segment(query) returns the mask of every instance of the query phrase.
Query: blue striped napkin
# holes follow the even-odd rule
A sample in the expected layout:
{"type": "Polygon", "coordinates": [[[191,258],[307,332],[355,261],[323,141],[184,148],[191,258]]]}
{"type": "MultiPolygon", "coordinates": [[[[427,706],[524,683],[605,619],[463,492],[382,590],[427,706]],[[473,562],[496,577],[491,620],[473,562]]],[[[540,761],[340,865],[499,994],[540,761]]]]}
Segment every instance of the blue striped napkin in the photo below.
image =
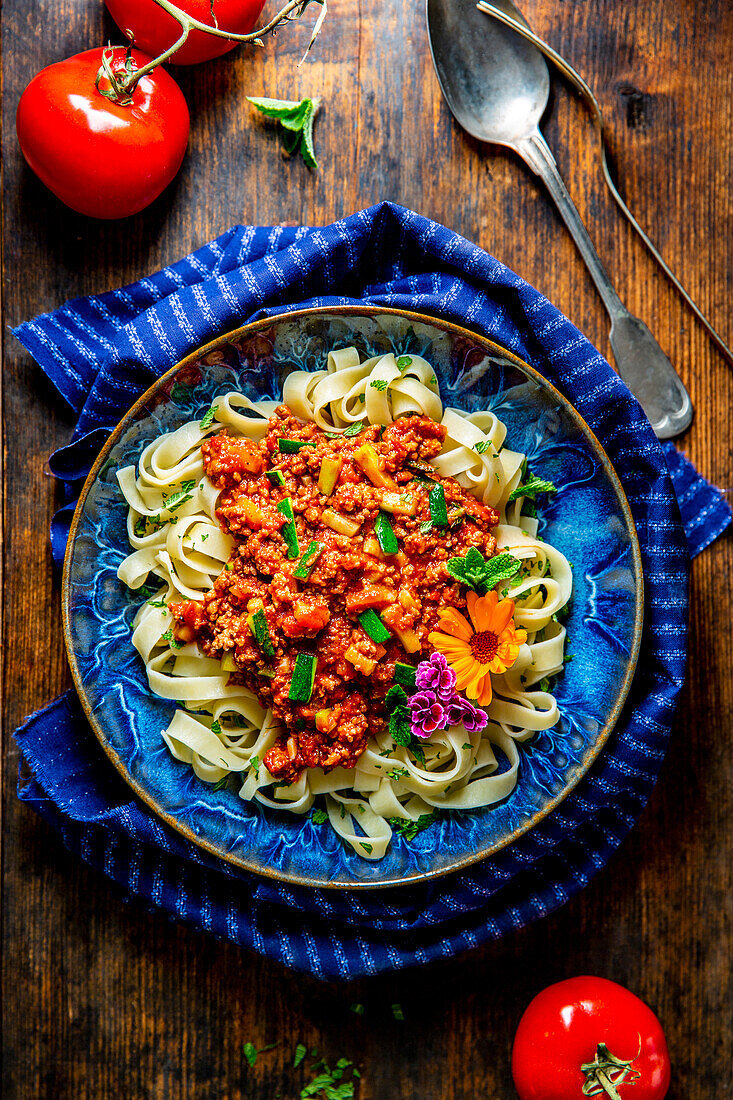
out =
{"type": "Polygon", "coordinates": [[[383,203],[322,229],[235,227],[191,255],[130,287],[70,302],[13,330],[78,417],[71,442],[52,456],[51,468],[64,487],[65,503],[53,522],[52,545],[55,561],[61,561],[75,500],[96,453],[123,413],[156,378],[201,344],[246,322],[296,308],[367,302],[434,313],[480,331],[529,361],[565,393],[600,438],[624,484],[640,537],[647,591],[645,639],[630,698],[614,734],[591,771],[551,815],[489,861],[425,886],[355,893],[310,890],[260,880],[208,856],[162,824],[137,801],[103,755],[71,691],[28,719],[15,734],[23,757],[18,793],[60,832],[66,846],[117,883],[127,896],[324,979],[345,979],[444,958],[528,923],[560,906],[603,866],[638,817],[658,776],[685,671],[688,560],[717,538],[732,520],[727,502],[670,443],[661,448],[640,408],[611,367],[567,319],[529,285],[494,258],[441,225],[391,203],[383,203]]]}

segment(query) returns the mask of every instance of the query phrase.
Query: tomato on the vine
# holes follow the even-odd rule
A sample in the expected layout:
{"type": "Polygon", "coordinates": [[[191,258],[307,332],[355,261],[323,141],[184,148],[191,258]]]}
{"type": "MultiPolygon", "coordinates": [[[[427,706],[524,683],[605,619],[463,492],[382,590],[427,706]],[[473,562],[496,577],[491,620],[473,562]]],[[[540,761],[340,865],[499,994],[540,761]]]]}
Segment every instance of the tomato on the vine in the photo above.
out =
{"type": "MultiPolygon", "coordinates": [[[[153,0],[105,0],[106,6],[123,33],[132,32],[135,46],[156,57],[173,45],[181,35],[181,25],[153,0]]],[[[238,34],[247,34],[254,29],[264,5],[264,0],[173,0],[177,8],[205,24],[238,34]]],[[[184,65],[202,62],[221,56],[235,47],[238,43],[192,29],[185,44],[170,59],[171,63],[184,65]]]]}
{"type": "MultiPolygon", "coordinates": [[[[41,70],[25,89],[18,106],[16,122],[20,147],[29,165],[49,189],[72,209],[95,218],[114,219],[137,213],[152,202],[174,178],[185,153],[189,131],[189,111],[181,90],[170,75],[159,67],[138,81],[127,105],[110,100],[94,87],[103,58],[103,49],[86,51],[41,70]]],[[[126,51],[120,47],[111,52],[112,72],[124,74],[126,51]]],[[[134,49],[130,55],[138,69],[151,59],[134,49]]],[[[100,85],[103,91],[110,85],[103,79],[100,85]]]]}
{"type": "Polygon", "coordinates": [[[556,983],[538,994],[527,1007],[516,1032],[512,1053],[512,1073],[520,1100],[583,1100],[583,1096],[594,1095],[603,1100],[662,1100],[670,1084],[670,1064],[666,1041],[659,1019],[646,1004],[624,987],[604,978],[581,976],[556,983]]]}

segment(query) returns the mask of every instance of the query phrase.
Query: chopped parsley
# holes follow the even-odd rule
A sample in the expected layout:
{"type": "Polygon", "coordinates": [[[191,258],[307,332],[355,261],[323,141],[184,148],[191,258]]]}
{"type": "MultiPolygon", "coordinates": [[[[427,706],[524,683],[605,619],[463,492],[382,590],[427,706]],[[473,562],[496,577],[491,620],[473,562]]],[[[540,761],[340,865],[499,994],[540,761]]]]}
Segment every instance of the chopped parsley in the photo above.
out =
{"type": "Polygon", "coordinates": [[[355,1003],[350,1006],[350,1011],[357,1015],[364,1015],[365,1009],[363,1004],[359,1003],[355,1003]]]}
{"type": "Polygon", "coordinates": [[[365,842],[360,842],[360,846],[370,855],[373,851],[373,845],[365,842]]]}
{"type": "Polygon", "coordinates": [[[219,779],[213,786],[212,790],[215,792],[228,788],[229,784],[230,772],[228,774],[219,779]]]}
{"type": "Polygon", "coordinates": [[[316,825],[320,825],[325,823],[328,819],[328,813],[321,809],[315,809],[312,814],[312,820],[316,825]]]}
{"type": "Polygon", "coordinates": [[[418,833],[426,829],[432,825],[438,816],[437,811],[433,811],[430,813],[421,815],[415,820],[406,819],[397,817],[389,818],[388,822],[395,832],[402,836],[408,842],[414,839],[418,833]]]}
{"type": "Polygon", "coordinates": [[[255,777],[257,780],[259,777],[259,773],[260,761],[258,756],[256,754],[250,758],[249,765],[252,771],[254,771],[255,777]]]}
{"type": "Polygon", "coordinates": [[[307,1049],[305,1045],[299,1042],[296,1047],[293,1064],[294,1068],[297,1068],[304,1060],[307,1054],[307,1049]]]}
{"type": "Polygon", "coordinates": [[[160,600],[149,600],[147,601],[150,606],[157,608],[166,608],[167,606],[165,598],[160,600]]]}
{"type": "Polygon", "coordinates": [[[388,384],[387,380],[383,379],[375,379],[370,382],[370,388],[373,388],[381,392],[386,391],[388,384]]]}
{"type": "Polygon", "coordinates": [[[217,735],[221,735],[222,729],[220,724],[218,720],[213,720],[211,727],[211,732],[217,735]]]}
{"type": "Polygon", "coordinates": [[[171,627],[169,627],[167,631],[162,635],[160,640],[163,641],[168,642],[173,649],[180,649],[184,644],[175,638],[171,627]]]}
{"type": "Polygon", "coordinates": [[[403,778],[409,775],[409,769],[399,766],[387,772],[387,776],[394,781],[398,781],[403,778]]]}
{"type": "Polygon", "coordinates": [[[412,357],[408,355],[404,355],[396,358],[396,365],[399,370],[403,371],[412,364],[412,357]]]}
{"type": "Polygon", "coordinates": [[[400,1021],[404,1021],[404,1013],[402,1008],[399,1003],[393,1003],[392,1006],[392,1012],[394,1019],[400,1021]]]}

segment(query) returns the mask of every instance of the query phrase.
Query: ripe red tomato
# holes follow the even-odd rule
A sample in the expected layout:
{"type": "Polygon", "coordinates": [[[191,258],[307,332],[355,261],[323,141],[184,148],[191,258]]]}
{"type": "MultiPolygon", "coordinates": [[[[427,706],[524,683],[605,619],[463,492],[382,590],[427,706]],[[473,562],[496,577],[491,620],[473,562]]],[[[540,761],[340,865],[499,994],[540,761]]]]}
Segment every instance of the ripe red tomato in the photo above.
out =
{"type": "MultiPolygon", "coordinates": [[[[172,77],[159,67],[140,80],[133,93],[131,106],[123,106],[103,96],[95,87],[95,78],[102,62],[102,50],[97,47],[42,69],[26,88],[19,102],[16,119],[19,144],[28,164],[54,194],[74,210],[95,218],[111,219],[129,216],[148,206],[172,180],[181,165],[189,134],[189,112],[182,93],[172,77]]],[[[114,72],[124,71],[125,50],[121,47],[114,50],[112,65],[114,72]]],[[[132,55],[139,68],[151,59],[135,50],[132,55]]]]}
{"type": "MultiPolygon", "coordinates": [[[[154,56],[159,56],[181,36],[181,25],[152,0],[105,0],[107,8],[115,21],[123,32],[132,31],[135,45],[154,56]]],[[[240,34],[246,34],[253,30],[266,0],[213,0],[213,9],[220,29],[240,34]]],[[[171,64],[194,64],[221,56],[235,47],[237,43],[195,30],[190,33],[185,45],[171,58],[171,64]]],[[[215,26],[211,13],[212,0],[173,0],[176,6],[203,23],[215,26]]]]}
{"type": "MultiPolygon", "coordinates": [[[[596,1062],[609,1062],[599,1044],[605,1044],[608,1053],[622,1064],[629,1063],[629,1070],[622,1076],[622,1068],[611,1064],[604,1074],[611,1081],[611,1089],[603,1087],[585,1095],[596,1095],[602,1100],[612,1097],[630,1100],[662,1100],[670,1084],[670,1062],[665,1038],[659,1020],[647,1005],[624,987],[604,978],[581,976],[552,985],[534,997],[521,1019],[515,1037],[512,1055],[512,1074],[521,1100],[583,1100],[582,1090],[588,1076],[580,1068],[596,1062]]],[[[602,1069],[595,1078],[602,1086],[604,1073],[602,1069]]]]}

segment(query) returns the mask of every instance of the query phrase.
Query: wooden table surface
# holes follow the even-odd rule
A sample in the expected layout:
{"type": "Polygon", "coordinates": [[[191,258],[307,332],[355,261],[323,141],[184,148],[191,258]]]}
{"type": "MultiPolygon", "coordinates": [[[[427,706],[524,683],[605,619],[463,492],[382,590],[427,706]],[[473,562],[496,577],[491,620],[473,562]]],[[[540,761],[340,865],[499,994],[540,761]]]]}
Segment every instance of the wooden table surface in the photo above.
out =
{"type": "MultiPolygon", "coordinates": [[[[3,858],[4,1097],[8,1100],[210,1100],[295,1100],[304,1081],[291,1062],[296,1041],[361,1066],[360,1100],[506,1100],[514,1095],[509,1068],[510,1041],[523,1007],[546,983],[587,971],[616,979],[647,999],[664,1021],[673,1060],[673,1100],[730,1097],[731,732],[733,723],[730,536],[720,540],[693,564],[689,678],[660,782],[638,824],[607,867],[563,909],[515,935],[447,963],[336,987],[295,975],[269,961],[121,901],[107,881],[65,851],[57,835],[15,798],[18,752],[11,733],[20,720],[70,684],[61,636],[58,577],[52,569],[46,529],[57,500],[44,460],[71,433],[71,419],[27,354],[4,329],[4,809],[3,858]],[[279,1044],[250,1070],[241,1052],[245,1042],[279,1044]],[[405,1022],[395,1022],[390,1005],[401,1003],[405,1022]],[[365,1004],[363,1017],[348,1011],[353,1001],[365,1004]]],[[[175,183],[148,211],[124,223],[94,223],[65,210],[24,167],[15,138],[14,115],[20,92],[40,67],[119,35],[98,0],[3,0],[4,62],[4,324],[14,324],[71,297],[114,287],[164,265],[236,223],[325,223],[387,197],[437,219],[491,251],[540,289],[608,355],[607,319],[575,249],[541,187],[511,153],[478,145],[457,129],[442,101],[432,70],[420,2],[331,0],[329,18],[310,62],[296,69],[309,31],[290,27],[263,51],[237,52],[203,67],[176,71],[193,113],[189,154],[175,183]],[[271,127],[254,118],[245,94],[292,98],[319,93],[325,100],[315,128],[320,171],[284,159],[271,127]]],[[[568,1],[524,0],[524,15],[586,76],[606,112],[615,170],[632,208],[690,291],[731,341],[733,69],[733,5],[727,0],[568,1]]],[[[680,371],[695,404],[696,418],[682,445],[701,471],[724,489],[732,484],[733,374],[621,219],[601,183],[592,126],[566,87],[556,80],[544,130],[624,301],[650,326],[680,371]]]]}

